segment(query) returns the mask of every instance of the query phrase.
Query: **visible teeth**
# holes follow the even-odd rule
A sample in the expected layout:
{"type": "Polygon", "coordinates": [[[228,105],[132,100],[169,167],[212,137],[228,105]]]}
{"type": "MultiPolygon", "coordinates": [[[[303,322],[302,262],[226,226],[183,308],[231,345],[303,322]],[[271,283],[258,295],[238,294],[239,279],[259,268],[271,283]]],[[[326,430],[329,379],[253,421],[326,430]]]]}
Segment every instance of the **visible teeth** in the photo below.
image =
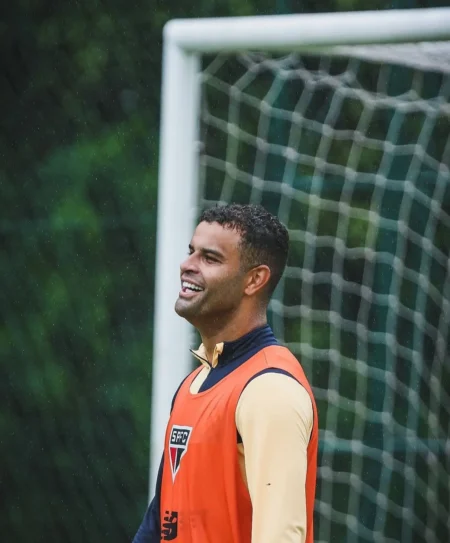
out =
{"type": "Polygon", "coordinates": [[[191,290],[200,291],[204,290],[200,287],[198,287],[198,286],[186,281],[183,281],[182,283],[182,287],[190,289],[191,290]]]}

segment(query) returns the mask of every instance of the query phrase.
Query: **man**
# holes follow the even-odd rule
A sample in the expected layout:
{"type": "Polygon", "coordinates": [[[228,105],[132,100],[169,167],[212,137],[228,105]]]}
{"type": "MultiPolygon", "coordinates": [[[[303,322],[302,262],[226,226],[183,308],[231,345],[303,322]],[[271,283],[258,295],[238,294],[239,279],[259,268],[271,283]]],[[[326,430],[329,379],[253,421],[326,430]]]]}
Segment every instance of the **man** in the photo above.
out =
{"type": "Polygon", "coordinates": [[[232,204],[207,210],[202,215],[191,241],[187,258],[181,265],[181,289],[175,305],[176,312],[196,327],[202,337],[202,346],[193,353],[202,364],[183,381],[175,396],[166,434],[163,459],[160,468],[155,494],[133,543],[149,543],[172,540],[182,543],[312,543],[318,431],[316,407],[311,390],[301,367],[289,350],[279,345],[267,323],[266,312],[269,300],[285,268],[288,250],[288,231],[277,219],[260,206],[232,204]]]}

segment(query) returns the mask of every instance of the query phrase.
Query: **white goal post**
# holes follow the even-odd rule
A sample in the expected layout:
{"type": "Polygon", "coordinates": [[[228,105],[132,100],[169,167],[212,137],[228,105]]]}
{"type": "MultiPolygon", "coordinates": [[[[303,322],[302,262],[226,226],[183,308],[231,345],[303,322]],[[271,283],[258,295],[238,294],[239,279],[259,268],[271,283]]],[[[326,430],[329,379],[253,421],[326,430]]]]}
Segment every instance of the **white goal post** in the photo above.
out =
{"type": "Polygon", "coordinates": [[[356,45],[407,43],[450,40],[450,7],[437,9],[374,11],[329,14],[268,16],[210,19],[175,20],[168,23],[164,30],[162,102],[158,205],[153,367],[152,390],[150,495],[153,491],[162,451],[165,429],[169,414],[171,401],[176,388],[192,367],[191,347],[192,331],[189,325],[174,313],[174,304],[180,288],[179,265],[185,254],[194,226],[198,209],[198,178],[197,147],[199,124],[201,55],[222,52],[256,51],[275,52],[308,51],[333,53],[344,47],[356,45]]]}

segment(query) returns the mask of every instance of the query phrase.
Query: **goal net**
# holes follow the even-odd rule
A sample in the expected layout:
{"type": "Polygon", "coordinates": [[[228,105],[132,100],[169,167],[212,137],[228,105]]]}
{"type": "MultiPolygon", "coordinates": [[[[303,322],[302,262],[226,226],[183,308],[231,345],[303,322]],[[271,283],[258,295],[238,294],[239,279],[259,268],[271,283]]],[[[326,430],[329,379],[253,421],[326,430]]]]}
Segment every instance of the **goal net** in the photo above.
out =
{"type": "Polygon", "coordinates": [[[318,405],[320,434],[318,480],[315,516],[316,542],[450,542],[450,265],[450,42],[339,47],[324,52],[273,54],[254,52],[203,56],[200,75],[199,137],[197,143],[197,216],[204,208],[230,202],[262,204],[289,228],[291,244],[287,268],[269,307],[269,321],[277,338],[299,358],[312,385],[318,405]]]}
{"type": "Polygon", "coordinates": [[[290,229],[291,247],[287,270],[270,306],[270,320],[276,336],[301,359],[317,398],[321,433],[316,518],[316,541],[449,541],[450,369],[449,365],[450,287],[449,266],[450,230],[450,47],[426,45],[345,49],[337,56],[243,54],[207,59],[202,74],[199,208],[230,202],[264,204],[290,229]]]}

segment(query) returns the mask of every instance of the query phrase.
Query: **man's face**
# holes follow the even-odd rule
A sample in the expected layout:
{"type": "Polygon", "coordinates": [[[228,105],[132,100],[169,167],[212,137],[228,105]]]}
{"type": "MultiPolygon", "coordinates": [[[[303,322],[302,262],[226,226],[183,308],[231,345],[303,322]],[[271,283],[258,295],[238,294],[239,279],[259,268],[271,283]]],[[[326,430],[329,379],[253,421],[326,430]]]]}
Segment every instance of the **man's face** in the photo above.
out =
{"type": "Polygon", "coordinates": [[[215,318],[221,320],[239,307],[243,297],[245,273],[241,270],[240,251],[239,245],[241,238],[240,234],[232,229],[226,228],[216,223],[201,222],[196,229],[189,246],[189,255],[180,267],[182,287],[175,305],[176,312],[194,325],[205,323],[212,324],[215,318]]]}

